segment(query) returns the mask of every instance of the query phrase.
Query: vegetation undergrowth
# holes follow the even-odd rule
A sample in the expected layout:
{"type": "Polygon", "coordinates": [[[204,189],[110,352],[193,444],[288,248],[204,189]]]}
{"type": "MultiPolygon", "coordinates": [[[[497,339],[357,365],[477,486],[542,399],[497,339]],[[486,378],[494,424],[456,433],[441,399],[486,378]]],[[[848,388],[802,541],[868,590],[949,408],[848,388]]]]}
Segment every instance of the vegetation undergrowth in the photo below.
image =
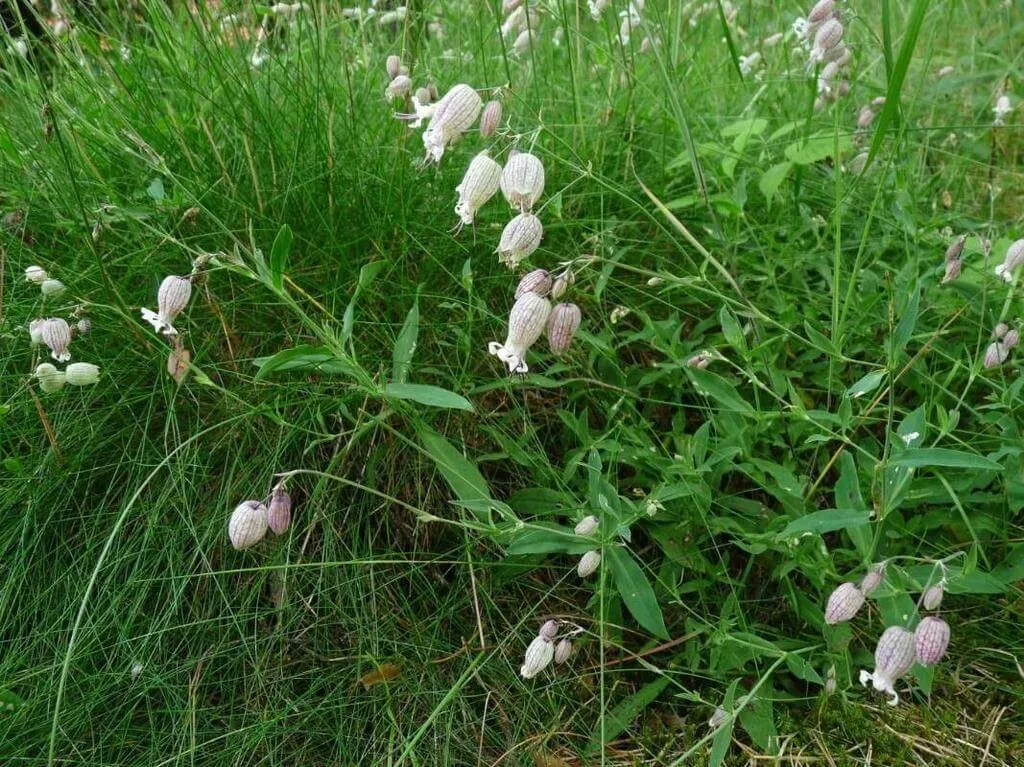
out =
{"type": "Polygon", "coordinates": [[[1024,471],[1021,351],[1006,340],[1021,328],[1023,268],[996,270],[1022,234],[1021,132],[1016,113],[1022,11],[1010,3],[927,0],[839,4],[850,60],[826,75],[825,50],[795,24],[812,10],[795,3],[612,2],[594,19],[586,2],[545,0],[512,26],[500,0],[359,6],[98,4],[25,18],[0,39],[0,753],[3,764],[744,764],[799,755],[834,764],[1014,764],[1020,751],[1024,471]],[[499,192],[458,232],[456,185],[481,150],[504,165],[514,149],[540,158],[547,181],[532,210],[544,225],[541,245],[510,270],[495,253],[513,211],[499,192]],[[578,306],[583,322],[563,355],[534,344],[525,373],[511,375],[487,344],[505,341],[519,277],[537,268],[574,276],[564,299],[578,306]],[[469,130],[434,162],[424,162],[423,129],[394,116],[417,108],[404,93],[389,101],[386,56],[398,55],[414,87],[468,85],[503,109],[494,135],[469,130]],[[944,660],[894,679],[899,708],[859,680],[887,626],[915,629],[923,615],[943,616],[953,636],[944,660]],[[227,531],[232,510],[246,499],[267,500],[282,477],[294,503],[290,528],[236,551],[227,531]],[[142,321],[167,275],[190,275],[190,297],[170,336],[142,321]],[[573,641],[568,661],[526,674],[525,649],[550,619],[573,641]],[[883,576],[853,620],[825,611],[833,590],[875,571],[883,576]],[[30,322],[63,317],[74,328],[68,364],[30,340],[30,322]],[[97,382],[45,391],[39,365],[96,364],[97,382]],[[922,593],[941,584],[942,606],[926,610],[922,593]],[[601,562],[580,578],[578,560],[596,550],[601,562]],[[65,287],[25,279],[32,265],[65,287]]]}

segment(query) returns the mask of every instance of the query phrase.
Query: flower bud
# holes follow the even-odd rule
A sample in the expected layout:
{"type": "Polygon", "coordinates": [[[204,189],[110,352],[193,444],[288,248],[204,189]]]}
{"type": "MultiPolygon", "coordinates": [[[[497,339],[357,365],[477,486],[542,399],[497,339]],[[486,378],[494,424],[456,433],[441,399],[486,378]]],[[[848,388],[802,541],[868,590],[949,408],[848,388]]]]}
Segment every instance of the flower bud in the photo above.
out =
{"type": "Polygon", "coordinates": [[[156,331],[168,335],[177,335],[177,331],[173,326],[174,321],[187,305],[191,295],[192,287],[191,278],[172,275],[163,280],[158,291],[158,313],[145,308],[140,309],[142,317],[150,323],[156,331]]]}
{"type": "Polygon", "coordinates": [[[281,535],[287,531],[291,522],[291,511],[292,499],[281,484],[274,488],[267,514],[267,521],[270,528],[275,534],[281,535]]]}
{"type": "Polygon", "coordinates": [[[601,560],[601,553],[596,550],[591,550],[586,552],[580,559],[577,566],[577,573],[580,578],[586,578],[595,572],[599,567],[601,560]]]}
{"type": "Polygon", "coordinates": [[[387,57],[386,62],[386,69],[389,79],[392,80],[399,76],[402,65],[400,57],[397,55],[392,54],[387,57]]]}
{"type": "Polygon", "coordinates": [[[868,106],[864,106],[861,110],[858,116],[857,123],[857,128],[863,130],[868,128],[874,120],[876,116],[875,112],[868,106]]]}
{"type": "Polygon", "coordinates": [[[241,503],[234,509],[229,522],[229,536],[233,547],[237,550],[242,550],[250,547],[262,540],[266,533],[268,525],[267,516],[268,510],[260,501],[249,500],[241,503]]]}
{"type": "Polygon", "coordinates": [[[937,610],[941,603],[944,595],[944,588],[940,585],[934,585],[925,592],[922,599],[922,604],[926,610],[937,610]]]}
{"type": "Polygon", "coordinates": [[[40,286],[42,294],[47,297],[58,297],[66,291],[66,286],[59,280],[50,278],[43,281],[40,286]]]}
{"type": "Polygon", "coordinates": [[[704,352],[700,352],[687,359],[686,364],[687,367],[702,369],[706,369],[714,358],[710,355],[704,352]]]}
{"type": "Polygon", "coordinates": [[[523,276],[517,286],[514,297],[516,299],[520,298],[524,293],[531,292],[543,297],[548,295],[552,285],[552,281],[550,275],[547,270],[540,268],[530,271],[523,276]]]}
{"type": "Polygon", "coordinates": [[[460,184],[455,188],[459,198],[454,210],[460,219],[462,225],[472,224],[477,212],[498,190],[502,171],[501,166],[488,156],[486,152],[481,152],[475,156],[469,165],[460,184]]]}
{"type": "Polygon", "coordinates": [[[959,260],[961,257],[965,246],[966,236],[962,235],[952,242],[945,252],[944,257],[945,262],[949,263],[950,261],[959,260]]]}
{"type": "Polygon", "coordinates": [[[571,269],[567,269],[564,273],[557,278],[552,289],[552,299],[560,299],[565,293],[569,287],[573,285],[575,281],[574,273],[571,269]]]}
{"type": "Polygon", "coordinates": [[[71,339],[70,327],[66,321],[61,318],[50,318],[45,320],[41,327],[40,332],[42,341],[51,351],[51,357],[59,361],[66,361],[71,359],[71,355],[68,349],[71,339]]]}
{"type": "Polygon", "coordinates": [[[35,265],[31,265],[25,269],[25,278],[27,282],[41,284],[46,281],[50,277],[42,267],[35,265]]]}
{"type": "Polygon", "coordinates": [[[573,647],[571,641],[567,639],[562,639],[556,644],[554,651],[554,662],[556,665],[560,665],[568,660],[572,653],[573,647]]]}
{"type": "Polygon", "coordinates": [[[524,259],[536,250],[543,236],[543,226],[539,218],[531,213],[522,213],[513,218],[505,227],[502,233],[497,250],[500,262],[513,269],[524,259]]]}
{"type": "Polygon", "coordinates": [[[479,131],[481,136],[485,137],[489,137],[495,134],[500,123],[502,115],[502,106],[500,101],[496,100],[491,100],[485,106],[481,115],[479,131]]]}
{"type": "Polygon", "coordinates": [[[77,321],[75,326],[79,335],[88,335],[92,329],[92,321],[87,317],[83,317],[77,321]]]}
{"type": "Polygon", "coordinates": [[[552,641],[557,636],[558,630],[558,622],[554,620],[547,620],[541,627],[538,633],[538,635],[552,641]]]}
{"type": "Polygon", "coordinates": [[[65,370],[66,383],[75,386],[86,386],[94,384],[99,380],[99,367],[91,363],[81,362],[68,364],[65,370]]]}
{"type": "Polygon", "coordinates": [[[386,89],[386,97],[392,101],[404,98],[410,94],[413,84],[411,78],[406,75],[400,74],[392,79],[386,89]]]}
{"type": "Polygon", "coordinates": [[[501,189],[508,202],[513,208],[522,212],[529,211],[542,194],[545,183],[545,173],[541,161],[533,154],[526,152],[521,152],[509,158],[502,172],[501,181],[501,189]]]}
{"type": "Polygon", "coordinates": [[[446,148],[460,139],[470,128],[476,120],[482,107],[482,100],[473,88],[465,84],[457,84],[437,103],[423,136],[424,145],[427,152],[425,162],[440,162],[446,148]]]}
{"type": "Polygon", "coordinates": [[[829,19],[835,9],[834,0],[819,0],[808,14],[807,21],[810,24],[820,24],[829,19]]]}
{"type": "Polygon", "coordinates": [[[991,339],[1000,340],[1005,336],[1009,329],[1008,324],[1001,322],[995,326],[991,335],[991,339]]]}
{"type": "Polygon", "coordinates": [[[588,515],[581,520],[574,528],[574,533],[579,536],[590,536],[598,530],[599,526],[599,521],[597,517],[593,515],[588,515]]]}
{"type": "Polygon", "coordinates": [[[488,347],[489,353],[506,363],[510,372],[525,373],[529,370],[525,361],[527,352],[544,330],[551,310],[551,304],[547,299],[532,292],[526,292],[517,299],[510,312],[508,334],[504,345],[492,341],[488,347]]]}
{"type": "Polygon", "coordinates": [[[520,670],[521,676],[525,679],[532,679],[552,662],[554,654],[554,647],[551,640],[538,634],[533,640],[526,650],[524,662],[520,670]]]}
{"type": "Polygon", "coordinates": [[[859,588],[862,594],[866,597],[876,590],[882,584],[884,577],[884,571],[880,568],[874,568],[866,573],[860,584],[859,588]]]}
{"type": "Polygon", "coordinates": [[[58,370],[55,366],[47,362],[39,364],[34,371],[34,375],[39,382],[40,389],[45,393],[49,393],[61,389],[65,384],[66,380],[64,372],[58,370]]]}
{"type": "Polygon", "coordinates": [[[962,270],[962,261],[959,259],[954,259],[946,262],[944,275],[941,281],[941,284],[946,284],[954,281],[958,279],[962,270]]]}
{"type": "Polygon", "coordinates": [[[844,33],[844,28],[840,21],[834,18],[829,18],[822,23],[815,35],[814,48],[823,52],[834,48],[842,41],[844,33]]]}
{"type": "Polygon", "coordinates": [[[1012,329],[1007,331],[1002,341],[1004,347],[1008,350],[1013,348],[1019,344],[1019,333],[1017,329],[1012,329]]]}
{"type": "Polygon", "coordinates": [[[945,621],[937,617],[930,616],[922,619],[914,633],[914,641],[916,656],[919,663],[924,666],[934,666],[943,658],[946,653],[950,637],[950,628],[945,621]]]}
{"type": "Polygon", "coordinates": [[[715,730],[725,723],[728,717],[726,710],[720,706],[717,707],[708,721],[708,726],[711,730],[715,730]]]}
{"type": "Polygon", "coordinates": [[[557,355],[563,354],[568,349],[581,321],[581,311],[577,305],[570,303],[559,303],[553,309],[547,322],[547,333],[550,351],[557,355]]]}
{"type": "Polygon", "coordinates": [[[824,616],[827,624],[832,625],[851,620],[859,610],[864,601],[864,594],[853,582],[846,582],[837,587],[829,597],[824,616]]]}
{"type": "Polygon", "coordinates": [[[1003,343],[996,341],[989,345],[986,350],[983,361],[983,365],[985,369],[992,369],[1001,365],[1009,357],[1009,350],[1003,343]]]}
{"type": "Polygon", "coordinates": [[[865,686],[870,679],[875,690],[891,694],[889,705],[896,706],[900,699],[894,688],[895,681],[905,673],[913,664],[916,653],[914,635],[902,627],[893,626],[886,629],[879,640],[875,653],[875,668],[873,674],[861,670],[860,683],[865,686]]]}

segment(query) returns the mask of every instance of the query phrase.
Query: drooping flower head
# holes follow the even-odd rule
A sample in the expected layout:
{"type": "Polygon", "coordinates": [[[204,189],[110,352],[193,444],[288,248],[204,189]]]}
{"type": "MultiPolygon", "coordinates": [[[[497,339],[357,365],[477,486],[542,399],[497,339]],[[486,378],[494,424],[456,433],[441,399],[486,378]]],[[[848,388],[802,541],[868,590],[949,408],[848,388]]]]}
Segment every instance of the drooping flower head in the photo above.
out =
{"type": "Polygon", "coordinates": [[[581,322],[581,312],[578,306],[572,303],[559,303],[553,308],[547,324],[547,335],[550,349],[553,354],[560,355],[567,351],[581,322]]]}
{"type": "Polygon", "coordinates": [[[579,536],[590,536],[598,530],[599,525],[599,521],[597,517],[593,515],[588,515],[581,520],[574,528],[574,533],[579,536]]]}
{"type": "Polygon", "coordinates": [[[526,650],[523,664],[520,670],[521,676],[525,679],[532,679],[552,662],[554,655],[554,648],[552,640],[542,635],[537,635],[526,650]]]}
{"type": "Polygon", "coordinates": [[[31,265],[25,269],[25,277],[26,281],[37,284],[41,284],[50,277],[43,267],[36,265],[31,265]]]}
{"type": "Polygon", "coordinates": [[[229,536],[233,547],[237,550],[243,550],[256,544],[265,536],[268,525],[267,515],[268,511],[263,503],[253,500],[241,502],[234,510],[229,521],[229,536]]]}
{"type": "Polygon", "coordinates": [[[279,484],[273,490],[267,514],[268,525],[275,534],[281,535],[287,531],[291,522],[291,516],[292,500],[283,485],[279,484]]]}
{"type": "Polygon", "coordinates": [[[531,271],[523,276],[517,286],[514,296],[515,299],[519,299],[524,293],[531,292],[543,297],[546,297],[552,289],[552,280],[548,271],[540,268],[531,271]]]}
{"type": "Polygon", "coordinates": [[[75,386],[86,386],[94,384],[98,381],[100,372],[98,366],[85,362],[76,362],[68,365],[65,370],[65,378],[67,384],[75,386]]]}
{"type": "Polygon", "coordinates": [[[521,212],[529,212],[543,193],[545,182],[545,175],[543,164],[535,155],[525,152],[519,152],[508,159],[501,175],[501,189],[506,199],[513,208],[521,212]]]}
{"type": "Polygon", "coordinates": [[[507,224],[502,233],[497,250],[500,262],[513,269],[524,259],[536,250],[543,236],[543,226],[538,217],[530,213],[522,213],[514,218],[507,224]]]}
{"type": "Polygon", "coordinates": [[[1011,282],[1013,278],[1012,274],[1014,270],[1024,264],[1024,239],[1020,239],[1012,243],[1008,248],[1003,262],[995,267],[995,274],[1003,279],[1007,282],[1011,282]]]}
{"type": "Polygon", "coordinates": [[[528,291],[518,298],[510,311],[508,335],[504,344],[492,342],[488,345],[489,353],[496,356],[508,366],[509,372],[518,373],[528,373],[528,367],[525,360],[528,351],[540,336],[544,329],[551,310],[551,305],[548,299],[528,291]]]}
{"type": "Polygon", "coordinates": [[[40,334],[42,341],[51,351],[51,357],[58,361],[67,361],[72,358],[68,348],[71,342],[71,332],[68,324],[63,318],[50,318],[45,320],[40,329],[40,334]]]}
{"type": "Polygon", "coordinates": [[[459,227],[473,223],[477,211],[498,191],[502,170],[501,166],[484,151],[476,155],[470,163],[461,182],[456,188],[459,197],[454,210],[460,219],[459,227]]]}
{"type": "Polygon", "coordinates": [[[502,106],[500,101],[495,99],[488,102],[484,107],[480,119],[479,129],[481,137],[489,137],[495,134],[501,121],[502,113],[502,106]]]}
{"type": "Polygon", "coordinates": [[[438,103],[423,134],[423,140],[426,151],[425,163],[440,162],[446,148],[459,140],[474,124],[482,108],[482,100],[473,88],[465,84],[458,84],[446,93],[438,103]]]}
{"type": "Polygon", "coordinates": [[[62,389],[66,382],[65,373],[59,370],[51,363],[46,362],[38,364],[34,372],[34,376],[38,380],[40,388],[44,393],[48,393],[62,389]]]}
{"type": "Polygon", "coordinates": [[[564,638],[556,644],[554,652],[554,662],[556,665],[560,665],[566,662],[572,654],[573,647],[571,641],[568,639],[564,638]]]}
{"type": "Polygon", "coordinates": [[[875,653],[875,670],[870,673],[863,669],[860,674],[860,683],[866,686],[870,680],[875,690],[887,693],[892,696],[888,702],[892,706],[898,705],[899,697],[894,688],[895,681],[903,675],[913,664],[916,654],[914,635],[902,627],[893,626],[886,629],[879,640],[875,653]]]}
{"type": "Polygon", "coordinates": [[[168,336],[177,335],[178,331],[174,328],[173,323],[187,305],[191,295],[192,287],[191,278],[172,275],[163,280],[158,291],[158,313],[145,308],[140,309],[142,317],[150,323],[156,331],[168,336]]]}
{"type": "Polygon", "coordinates": [[[918,662],[925,666],[932,666],[937,664],[945,655],[950,638],[950,628],[945,621],[938,617],[931,616],[923,618],[914,633],[915,652],[918,662]]]}
{"type": "Polygon", "coordinates": [[[577,568],[577,573],[580,578],[586,578],[595,572],[598,568],[601,562],[602,557],[600,552],[596,550],[590,550],[583,554],[578,563],[577,568]]]}
{"type": "Polygon", "coordinates": [[[925,609],[930,610],[936,610],[941,604],[944,594],[944,590],[942,584],[936,584],[928,589],[924,594],[922,599],[922,603],[925,609]]]}
{"type": "Polygon", "coordinates": [[[864,602],[864,594],[853,582],[846,582],[837,587],[830,595],[825,611],[824,617],[827,624],[833,625],[850,620],[855,616],[864,602]]]}

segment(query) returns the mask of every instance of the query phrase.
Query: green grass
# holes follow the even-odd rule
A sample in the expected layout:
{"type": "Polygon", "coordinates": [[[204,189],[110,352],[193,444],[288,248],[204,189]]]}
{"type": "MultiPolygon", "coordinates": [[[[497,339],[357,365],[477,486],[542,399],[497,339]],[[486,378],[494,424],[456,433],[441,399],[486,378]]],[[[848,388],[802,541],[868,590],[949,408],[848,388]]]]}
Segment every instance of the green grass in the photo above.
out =
{"type": "MultiPolygon", "coordinates": [[[[685,3],[648,1],[644,23],[623,46],[613,11],[595,23],[582,2],[544,3],[533,48],[517,59],[499,44],[500,3],[429,1],[392,28],[343,20],[332,3],[304,12],[254,71],[251,43],[217,35],[217,17],[145,1],[140,11],[78,19],[76,36],[38,47],[34,66],[0,46],[0,213],[24,212],[0,231],[0,658],[0,749],[3,764],[441,764],[747,764],[751,755],[811,756],[829,764],[1015,764],[1022,743],[1021,512],[1024,501],[1020,347],[998,370],[980,365],[995,323],[1021,324],[1021,276],[1009,286],[991,272],[1023,228],[1020,111],[993,132],[991,108],[1001,87],[1017,102],[1023,15],[999,2],[886,3],[890,33],[882,35],[882,2],[844,8],[852,93],[819,114],[793,40],[765,51],[761,76],[739,74],[716,7],[690,25],[685,3]],[[500,161],[511,146],[535,151],[548,173],[539,211],[546,234],[530,268],[575,261],[583,328],[563,360],[536,345],[527,379],[507,378],[486,345],[503,338],[516,279],[492,252],[510,212],[500,194],[456,237],[455,189],[471,156],[487,146],[500,161]],[[386,54],[402,53],[416,85],[502,87],[507,133],[486,142],[473,131],[434,168],[418,169],[423,144],[384,100],[386,54]],[[895,712],[855,683],[885,625],[906,620],[936,558],[952,563],[944,614],[953,631],[952,650],[933,675],[907,677],[895,712]],[[25,330],[36,316],[66,316],[84,305],[95,329],[71,344],[75,359],[102,367],[99,385],[44,395],[30,374],[43,357],[25,330]],[[204,253],[220,253],[178,325],[196,368],[180,387],[165,372],[168,344],[138,318],[166,274],[185,274],[204,253]],[[268,495],[276,473],[294,470],[295,524],[244,553],[230,548],[226,522],[236,503],[268,495]],[[823,628],[821,611],[833,587],[892,557],[888,582],[850,628],[823,628]],[[518,676],[524,648],[549,616],[582,628],[572,660],[527,682],[518,676]],[[604,565],[591,580],[576,577],[577,549],[550,531],[590,512],[604,518],[604,565]],[[458,392],[472,412],[384,396],[403,348],[412,356],[408,381],[458,392]],[[349,371],[262,371],[253,361],[299,345],[319,346],[349,371]],[[836,508],[873,516],[801,535],[784,531],[810,514],[836,508]],[[940,287],[944,248],[960,232],[970,235],[961,279],[940,287]],[[884,132],[853,135],[860,106],[900,90],[876,123],[884,132]],[[21,272],[39,263],[70,290],[45,302],[21,272]],[[705,724],[717,705],[742,707],[730,742],[705,724]],[[284,224],[294,237],[281,272],[257,273],[258,252],[271,261],[284,224]],[[953,466],[922,458],[912,473],[899,466],[925,447],[958,451],[953,466]],[[869,147],[878,156],[862,176],[836,169],[869,147]],[[385,663],[401,669],[386,685],[359,683],[385,663]],[[684,364],[702,349],[717,355],[706,372],[684,364]],[[824,696],[821,680],[834,665],[839,693],[824,696]],[[642,595],[631,600],[623,583],[628,565],[642,595]],[[850,387],[872,372],[871,391],[852,398],[850,387]],[[444,24],[443,42],[426,30],[428,20],[444,24]],[[418,306],[414,347],[407,317],[418,306]]],[[[808,8],[745,2],[727,32],[737,55],[748,53],[808,8]]]]}

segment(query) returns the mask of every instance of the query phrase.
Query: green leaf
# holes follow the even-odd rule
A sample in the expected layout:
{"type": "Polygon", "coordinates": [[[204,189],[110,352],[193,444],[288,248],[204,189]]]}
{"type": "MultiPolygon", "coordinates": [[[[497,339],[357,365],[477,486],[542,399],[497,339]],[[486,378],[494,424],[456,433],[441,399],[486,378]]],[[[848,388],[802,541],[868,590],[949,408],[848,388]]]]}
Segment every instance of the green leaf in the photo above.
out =
{"type": "Polygon", "coordinates": [[[617,547],[608,547],[605,551],[617,589],[630,612],[640,625],[654,636],[663,639],[669,639],[661,609],[653,590],[639,565],[625,548],[617,547]]]}
{"type": "Polygon", "coordinates": [[[867,524],[870,520],[870,513],[866,510],[835,509],[820,511],[805,515],[789,523],[785,529],[778,535],[779,539],[788,539],[806,533],[821,534],[851,527],[867,524]]]}
{"type": "Polygon", "coordinates": [[[418,436],[427,453],[435,463],[457,498],[463,502],[492,501],[486,482],[474,463],[468,459],[441,435],[426,426],[419,426],[418,436]]]}
{"type": "Polygon", "coordinates": [[[600,719],[591,737],[586,750],[587,755],[599,754],[607,744],[617,739],[635,719],[657,698],[670,682],[669,677],[661,677],[641,687],[636,693],[623,700],[613,709],[604,716],[602,729],[600,719]]]}
{"type": "MultiPolygon", "coordinates": [[[[855,460],[849,452],[845,452],[840,456],[839,465],[839,478],[835,487],[835,503],[838,510],[858,510],[866,508],[860,489],[855,460]]],[[[870,523],[848,526],[846,530],[860,555],[866,560],[870,555],[872,546],[870,523]]]]}
{"type": "Polygon", "coordinates": [[[722,306],[719,312],[719,318],[722,329],[727,342],[742,355],[745,354],[747,349],[745,339],[740,324],[734,315],[729,311],[728,307],[722,306]]]}
{"type": "Polygon", "coordinates": [[[312,371],[325,374],[357,375],[358,369],[350,360],[333,352],[325,347],[318,347],[307,345],[303,345],[279,352],[270,357],[255,358],[253,362],[259,369],[255,378],[261,380],[271,373],[297,370],[312,371]]]}
{"type": "Polygon", "coordinates": [[[765,197],[768,206],[770,207],[779,188],[793,167],[793,163],[787,161],[775,165],[768,169],[762,176],[758,184],[759,189],[765,197]]]}
{"type": "Polygon", "coordinates": [[[917,322],[921,289],[916,285],[908,300],[907,305],[902,311],[900,320],[893,334],[892,343],[894,352],[904,349],[909,341],[917,322]]]}
{"type": "Polygon", "coordinates": [[[775,726],[772,702],[770,698],[757,695],[749,701],[739,714],[739,721],[742,727],[762,751],[774,754],[777,749],[778,743],[777,731],[775,726]]]}
{"type": "Polygon", "coordinates": [[[555,525],[541,529],[533,529],[526,531],[517,537],[507,548],[508,556],[527,554],[561,553],[582,554],[594,548],[594,541],[580,538],[570,529],[555,525]]]}
{"type": "Polygon", "coordinates": [[[735,718],[730,714],[723,723],[716,730],[712,741],[712,745],[708,760],[708,767],[721,767],[728,752],[731,743],[733,730],[735,725],[735,718]]]}
{"type": "MultiPolygon", "coordinates": [[[[837,144],[837,139],[833,133],[824,133],[811,136],[805,140],[796,142],[788,146],[784,152],[787,159],[798,165],[809,165],[834,156],[837,144]]],[[[841,135],[838,140],[838,148],[841,155],[853,147],[851,136],[841,135]]]]}
{"type": "Polygon", "coordinates": [[[419,322],[418,295],[412,307],[408,312],[402,328],[396,340],[393,352],[393,368],[392,377],[395,382],[401,384],[407,381],[418,338],[419,322]]]}
{"type": "Polygon", "coordinates": [[[377,275],[390,263],[386,259],[367,263],[361,267],[355,291],[343,315],[342,332],[343,341],[348,342],[352,335],[354,324],[354,311],[357,300],[363,290],[370,285],[377,275]]]}
{"type": "Polygon", "coordinates": [[[449,390],[432,385],[401,383],[390,383],[385,386],[384,396],[389,398],[413,401],[433,407],[459,409],[469,411],[474,409],[472,403],[462,396],[449,390]]]}
{"type": "Polygon", "coordinates": [[[695,386],[728,411],[744,414],[753,414],[753,409],[739,394],[733,385],[718,375],[709,371],[696,368],[686,368],[686,372],[695,386]]]}
{"type": "Polygon", "coordinates": [[[939,467],[962,468],[993,471],[1002,471],[1003,467],[998,463],[981,455],[956,450],[941,448],[918,448],[907,450],[889,460],[890,466],[917,467],[939,467]]]}
{"type": "Polygon", "coordinates": [[[864,376],[851,386],[846,392],[849,397],[853,398],[857,398],[874,390],[880,385],[887,375],[887,371],[882,370],[870,373],[864,376]]]}
{"type": "Polygon", "coordinates": [[[292,232],[288,224],[283,224],[275,237],[271,250],[269,262],[269,276],[273,287],[279,292],[283,290],[285,265],[291,249],[293,238],[292,232]]]}
{"type": "Polygon", "coordinates": [[[165,197],[165,190],[163,181],[160,177],[156,177],[151,181],[146,190],[149,197],[158,203],[162,202],[165,197]]]}

